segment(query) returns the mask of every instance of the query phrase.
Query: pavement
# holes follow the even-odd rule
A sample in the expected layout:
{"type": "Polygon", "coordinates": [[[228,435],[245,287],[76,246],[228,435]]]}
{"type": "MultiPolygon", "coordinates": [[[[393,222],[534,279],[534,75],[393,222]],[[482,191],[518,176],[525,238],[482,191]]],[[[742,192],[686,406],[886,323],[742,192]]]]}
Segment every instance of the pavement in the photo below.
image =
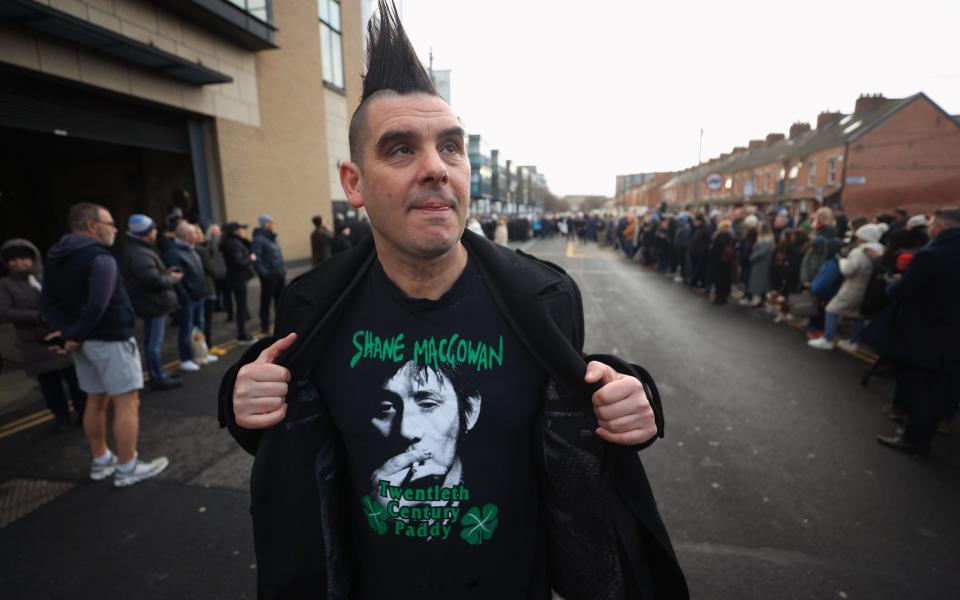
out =
{"type": "MultiPolygon", "coordinates": [[[[801,334],[761,313],[732,304],[717,308],[670,279],[633,264],[610,250],[555,239],[524,244],[526,250],[569,269],[584,293],[588,352],[613,352],[647,367],[658,382],[666,412],[666,436],[641,454],[695,599],[826,599],[833,598],[953,600],[960,597],[960,569],[956,569],[960,530],[960,444],[955,437],[939,437],[930,459],[914,459],[878,446],[873,436],[893,429],[878,409],[890,396],[891,381],[876,377],[869,388],[858,383],[866,363],[848,354],[807,349],[801,334]]],[[[254,598],[256,569],[248,511],[248,479],[251,460],[216,423],[216,389],[221,375],[240,352],[233,350],[221,362],[184,377],[188,385],[178,390],[142,394],[140,452],[144,458],[167,454],[171,466],[159,477],[122,490],[86,480],[89,457],[81,430],[55,435],[48,426],[37,425],[0,437],[0,586],[4,598],[254,598]]],[[[0,433],[13,415],[0,416],[0,433]]]]}

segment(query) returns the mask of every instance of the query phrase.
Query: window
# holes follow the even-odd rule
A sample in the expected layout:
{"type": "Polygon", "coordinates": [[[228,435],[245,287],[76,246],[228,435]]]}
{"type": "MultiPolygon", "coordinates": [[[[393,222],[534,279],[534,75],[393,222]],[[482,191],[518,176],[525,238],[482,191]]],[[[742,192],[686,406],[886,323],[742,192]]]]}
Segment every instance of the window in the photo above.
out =
{"type": "Polygon", "coordinates": [[[831,158],[828,160],[827,171],[827,185],[836,185],[836,174],[837,158],[831,158]]]}
{"type": "Polygon", "coordinates": [[[255,17],[264,22],[268,23],[272,22],[271,5],[271,0],[227,0],[232,4],[236,6],[245,12],[255,17]]]}
{"type": "Polygon", "coordinates": [[[323,79],[327,83],[341,90],[344,88],[344,83],[340,4],[339,0],[318,0],[318,7],[323,79]]]}
{"type": "Polygon", "coordinates": [[[789,172],[789,179],[794,180],[798,177],[801,167],[801,163],[797,163],[792,166],[789,172]]]}
{"type": "Polygon", "coordinates": [[[809,189],[815,186],[816,164],[816,160],[812,160],[808,162],[807,178],[807,182],[806,184],[809,189]]]}
{"type": "Polygon", "coordinates": [[[772,188],[771,187],[771,174],[769,170],[766,170],[764,173],[765,178],[764,181],[764,192],[770,192],[772,188]]]}

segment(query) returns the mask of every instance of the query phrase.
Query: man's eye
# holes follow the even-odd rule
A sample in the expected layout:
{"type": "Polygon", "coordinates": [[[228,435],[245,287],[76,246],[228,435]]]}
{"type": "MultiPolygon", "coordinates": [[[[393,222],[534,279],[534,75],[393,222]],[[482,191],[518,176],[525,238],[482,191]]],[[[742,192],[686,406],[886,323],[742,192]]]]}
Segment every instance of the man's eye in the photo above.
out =
{"type": "Polygon", "coordinates": [[[407,146],[399,146],[390,152],[391,156],[406,156],[412,154],[412,149],[407,146]]]}
{"type": "Polygon", "coordinates": [[[395,410],[393,404],[387,401],[384,401],[379,405],[377,415],[378,418],[383,418],[389,416],[393,414],[395,410]]]}
{"type": "Polygon", "coordinates": [[[444,152],[452,154],[460,154],[460,149],[455,143],[449,143],[445,145],[440,149],[444,152]]]}

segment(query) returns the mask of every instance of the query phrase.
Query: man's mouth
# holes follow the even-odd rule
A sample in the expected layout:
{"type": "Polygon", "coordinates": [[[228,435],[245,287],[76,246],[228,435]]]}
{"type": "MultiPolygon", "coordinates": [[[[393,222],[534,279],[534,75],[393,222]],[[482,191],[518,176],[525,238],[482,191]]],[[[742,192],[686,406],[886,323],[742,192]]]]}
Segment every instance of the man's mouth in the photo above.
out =
{"type": "Polygon", "coordinates": [[[453,203],[445,200],[430,200],[428,201],[423,201],[417,202],[411,205],[410,210],[414,210],[434,212],[440,212],[453,209],[453,203]]]}

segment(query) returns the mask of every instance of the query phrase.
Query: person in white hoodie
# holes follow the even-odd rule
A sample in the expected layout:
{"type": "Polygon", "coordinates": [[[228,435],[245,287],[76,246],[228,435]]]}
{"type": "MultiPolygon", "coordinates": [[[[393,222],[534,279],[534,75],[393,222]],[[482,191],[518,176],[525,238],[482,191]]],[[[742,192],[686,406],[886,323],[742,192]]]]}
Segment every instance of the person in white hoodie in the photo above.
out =
{"type": "MultiPolygon", "coordinates": [[[[831,350],[835,347],[836,328],[841,317],[854,319],[854,332],[852,337],[856,338],[864,324],[860,309],[874,268],[873,257],[879,257],[883,252],[883,246],[879,242],[882,232],[878,225],[869,223],[858,228],[855,234],[856,245],[845,258],[840,258],[839,267],[844,279],[839,291],[826,306],[826,316],[823,336],[809,340],[808,345],[814,349],[831,350]]],[[[848,351],[857,350],[857,344],[849,340],[842,340],[836,343],[848,351]]]]}

